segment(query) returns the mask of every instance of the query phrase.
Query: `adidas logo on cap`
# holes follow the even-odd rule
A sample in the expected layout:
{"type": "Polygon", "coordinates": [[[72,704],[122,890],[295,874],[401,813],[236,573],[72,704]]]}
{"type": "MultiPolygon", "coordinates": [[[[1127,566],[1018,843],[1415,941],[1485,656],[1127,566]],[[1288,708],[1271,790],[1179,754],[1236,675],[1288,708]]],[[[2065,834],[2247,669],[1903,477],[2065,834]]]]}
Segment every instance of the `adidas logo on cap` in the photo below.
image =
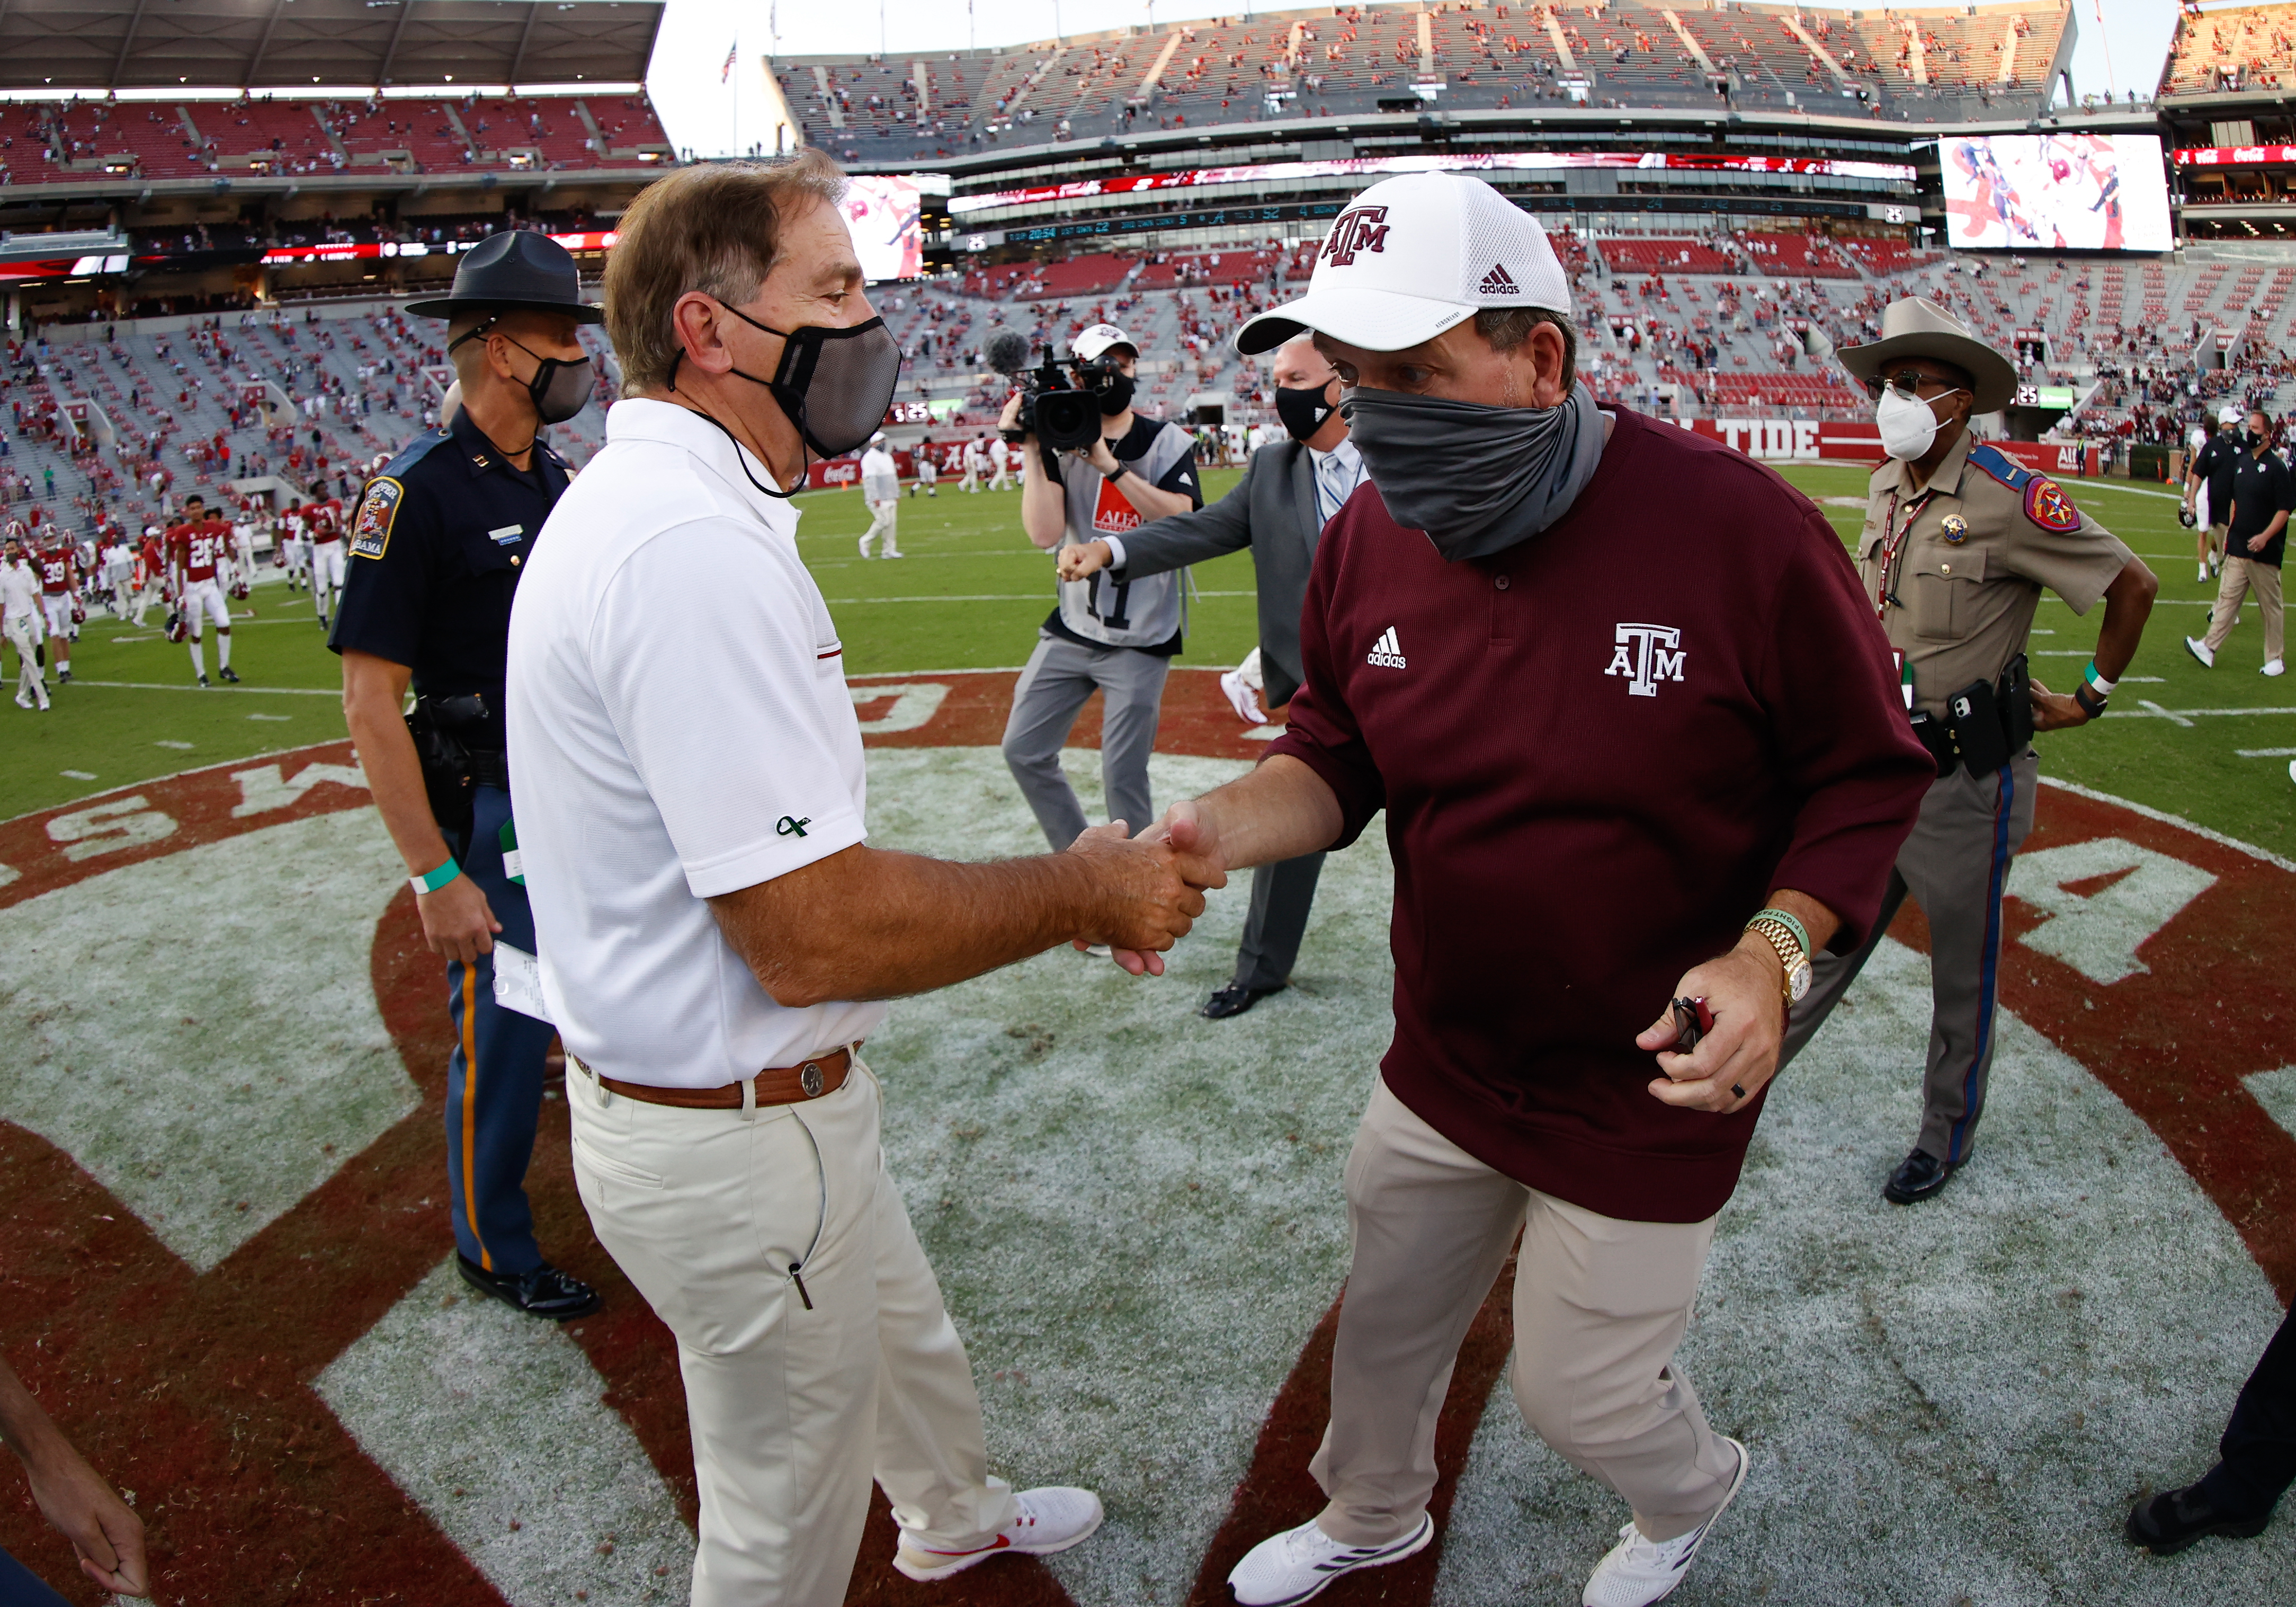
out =
{"type": "Polygon", "coordinates": [[[1478,287],[1478,293],[1488,296],[1520,294],[1519,288],[1503,264],[1497,264],[1483,277],[1478,287]]]}
{"type": "Polygon", "coordinates": [[[1382,634],[1366,657],[1366,663],[1375,667],[1403,668],[1406,667],[1396,629],[1390,626],[1382,634]]]}

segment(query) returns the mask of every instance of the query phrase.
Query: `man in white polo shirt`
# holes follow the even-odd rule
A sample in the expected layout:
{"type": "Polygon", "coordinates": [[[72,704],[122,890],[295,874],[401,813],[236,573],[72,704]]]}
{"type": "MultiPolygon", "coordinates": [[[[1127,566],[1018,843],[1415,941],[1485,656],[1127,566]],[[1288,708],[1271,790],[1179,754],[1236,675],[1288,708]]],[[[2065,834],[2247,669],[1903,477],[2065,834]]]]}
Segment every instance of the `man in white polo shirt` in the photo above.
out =
{"type": "Polygon", "coordinates": [[[660,179],[625,212],[604,293],[626,398],[610,412],[607,444],[554,512],[520,588],[510,635],[507,712],[522,802],[518,832],[539,952],[539,1010],[565,1041],[577,1183],[601,1241],[677,1337],[700,1487],[696,1607],[838,1607],[851,1579],[873,1474],[900,1526],[894,1566],[911,1579],[937,1580],[1000,1553],[1049,1554],[1081,1541],[1101,1520],[1092,1492],[1062,1487],[1016,1493],[988,1472],[980,1406],[965,1354],[879,1151],[880,1087],[857,1054],[895,996],[949,984],[1066,941],[1164,949],[1201,914],[1204,863],[1105,826],[1060,854],[960,865],[866,845],[864,757],[833,622],[797,550],[789,490],[805,484],[808,459],[842,454],[869,438],[898,381],[899,351],[870,307],[840,209],[840,173],[814,150],[786,164],[691,167],[660,179]]]}

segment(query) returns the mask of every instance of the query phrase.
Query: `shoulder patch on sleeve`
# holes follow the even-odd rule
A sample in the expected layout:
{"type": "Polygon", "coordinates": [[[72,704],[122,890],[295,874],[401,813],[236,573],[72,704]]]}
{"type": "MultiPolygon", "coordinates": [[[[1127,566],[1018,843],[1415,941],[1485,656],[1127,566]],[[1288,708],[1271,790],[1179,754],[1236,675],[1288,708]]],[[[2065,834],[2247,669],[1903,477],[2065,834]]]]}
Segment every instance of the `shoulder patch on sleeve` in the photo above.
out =
{"type": "Polygon", "coordinates": [[[2011,489],[2023,489],[2029,481],[2035,478],[2031,471],[1997,448],[1984,443],[1972,446],[1966,462],[2011,489]]]}
{"type": "Polygon", "coordinates": [[[380,560],[385,553],[395,519],[405,493],[401,482],[386,475],[371,480],[359,503],[355,520],[351,553],[352,556],[380,560]]]}
{"type": "Polygon", "coordinates": [[[2029,520],[2042,529],[2059,534],[2071,533],[2080,529],[2081,518],[2079,512],[2053,480],[2033,475],[2025,489],[2022,509],[2029,520]]]}

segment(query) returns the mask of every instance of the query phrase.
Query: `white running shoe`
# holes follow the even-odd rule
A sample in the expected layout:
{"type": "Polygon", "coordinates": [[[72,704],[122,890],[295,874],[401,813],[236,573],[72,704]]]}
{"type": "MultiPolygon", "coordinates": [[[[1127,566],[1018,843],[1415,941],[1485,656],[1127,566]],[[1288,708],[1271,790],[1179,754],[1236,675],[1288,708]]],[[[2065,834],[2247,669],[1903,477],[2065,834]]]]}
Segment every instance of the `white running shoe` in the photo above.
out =
{"type": "Polygon", "coordinates": [[[1039,1556],[1064,1551],[1084,1541],[1102,1524],[1103,1506],[1095,1491],[1073,1487],[1044,1487],[1015,1494],[1013,1516],[991,1541],[972,1548],[955,1552],[928,1548],[903,1530],[893,1562],[898,1571],[914,1581],[929,1582],[950,1577],[1004,1552],[1039,1556]]]}
{"type": "Polygon", "coordinates": [[[1702,1544],[1745,1481],[1750,1462],[1745,1447],[1736,1440],[1722,1437],[1738,1454],[1739,1465],[1719,1510],[1700,1528],[1664,1543],[1649,1541],[1631,1521],[1620,1530],[1620,1541],[1598,1564],[1582,1593],[1582,1607],[1647,1607],[1672,1593],[1682,1582],[1702,1544]]]}
{"type": "Polygon", "coordinates": [[[2199,582],[2204,583],[2210,578],[2210,568],[2207,562],[2202,562],[2198,564],[2198,572],[2197,578],[2199,582]]]}
{"type": "Polygon", "coordinates": [[[2184,644],[2190,654],[2205,668],[2214,668],[2215,653],[2200,640],[2187,636],[2184,640],[2184,644]]]}
{"type": "Polygon", "coordinates": [[[2280,659],[2273,659],[2266,662],[2262,667],[2260,673],[2267,677],[2277,677],[2284,674],[2284,661],[2280,659]]]}
{"type": "Polygon", "coordinates": [[[1259,1543],[1233,1570],[1227,1579],[1237,1602],[1246,1607],[1289,1607],[1310,1599],[1344,1574],[1358,1570],[1389,1564],[1414,1555],[1429,1545],[1433,1533],[1431,1517],[1423,1514],[1418,1525],[1404,1537],[1382,1546],[1350,1546],[1327,1537],[1314,1520],[1259,1543]]]}

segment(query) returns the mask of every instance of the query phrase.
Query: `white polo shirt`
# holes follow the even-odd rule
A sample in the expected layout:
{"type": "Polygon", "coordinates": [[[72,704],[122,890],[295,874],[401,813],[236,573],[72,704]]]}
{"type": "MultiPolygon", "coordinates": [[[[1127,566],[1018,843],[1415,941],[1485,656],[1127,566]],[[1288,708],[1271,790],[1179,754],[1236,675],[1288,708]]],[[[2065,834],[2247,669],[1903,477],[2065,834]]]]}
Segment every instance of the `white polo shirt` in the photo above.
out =
{"type": "Polygon", "coordinates": [[[542,530],[519,587],[509,635],[506,722],[515,777],[515,823],[535,925],[545,1003],[569,1051],[603,1076],[656,1086],[707,1088],[795,1062],[872,1033],[887,1013],[883,1003],[836,1003],[794,1010],[776,1004],[721,933],[705,899],[764,882],[864,840],[864,751],[830,612],[796,549],[797,511],[746,483],[734,443],[710,422],[672,403],[625,399],[609,410],[606,445],[562,496],[542,530]]]}

